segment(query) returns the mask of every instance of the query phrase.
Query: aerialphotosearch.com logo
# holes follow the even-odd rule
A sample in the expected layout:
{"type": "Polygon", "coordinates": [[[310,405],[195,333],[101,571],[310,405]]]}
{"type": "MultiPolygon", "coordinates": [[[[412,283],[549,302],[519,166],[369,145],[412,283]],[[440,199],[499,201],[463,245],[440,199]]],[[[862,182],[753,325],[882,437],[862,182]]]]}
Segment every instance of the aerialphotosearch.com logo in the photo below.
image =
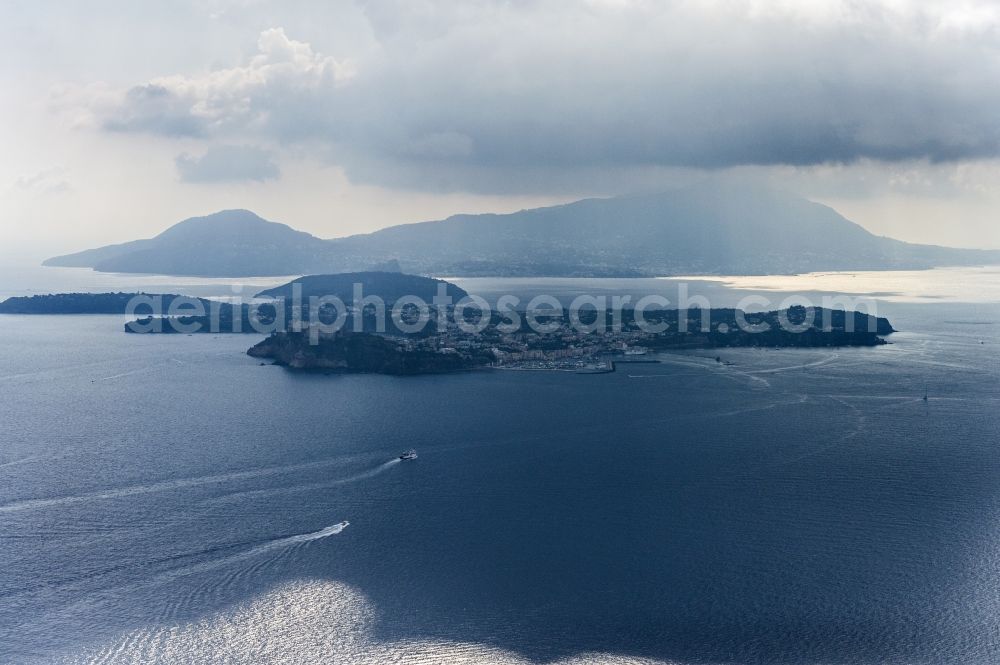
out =
{"type": "Polygon", "coordinates": [[[336,294],[303,296],[301,284],[292,283],[292,297],[244,302],[239,285],[233,287],[234,296],[225,301],[179,296],[165,300],[164,296],[141,294],[132,297],[126,311],[130,332],[223,333],[252,332],[262,334],[309,331],[310,341],[318,344],[320,337],[341,331],[386,333],[390,321],[396,334],[421,335],[432,320],[440,332],[452,327],[466,334],[479,334],[491,327],[503,335],[529,331],[543,336],[565,330],[581,334],[619,332],[628,327],[650,335],[669,333],[764,333],[777,326],[787,333],[801,333],[811,330],[856,332],[856,312],[865,315],[867,332],[877,333],[877,307],[875,299],[843,295],[823,295],[818,303],[804,295],[789,295],[776,303],[761,294],[746,295],[731,308],[714,308],[706,295],[690,294],[688,283],[678,282],[675,302],[660,293],[634,298],[630,295],[576,295],[567,307],[555,295],[537,294],[526,302],[512,293],[498,296],[493,303],[478,295],[467,295],[456,301],[442,282],[429,303],[419,295],[403,295],[388,305],[381,296],[364,293],[364,284],[355,282],[350,305],[336,294]],[[763,312],[772,312],[774,316],[761,316],[763,312]]]}

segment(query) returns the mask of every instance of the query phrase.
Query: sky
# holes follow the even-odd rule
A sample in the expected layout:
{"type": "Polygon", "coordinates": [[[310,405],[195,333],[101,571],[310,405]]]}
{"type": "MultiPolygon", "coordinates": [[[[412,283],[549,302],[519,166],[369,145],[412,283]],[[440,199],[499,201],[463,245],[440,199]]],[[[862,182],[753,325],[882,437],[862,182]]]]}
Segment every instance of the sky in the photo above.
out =
{"type": "Polygon", "coordinates": [[[0,255],[48,255],[154,235],[183,218],[242,207],[322,237],[336,237],[463,212],[505,212],[589,197],[668,189],[713,178],[761,181],[827,204],[878,235],[952,246],[1000,248],[1000,4],[980,1],[832,0],[575,0],[286,0],[280,3],[251,0],[93,0],[82,2],[2,0],[0,4],[0,255]]]}

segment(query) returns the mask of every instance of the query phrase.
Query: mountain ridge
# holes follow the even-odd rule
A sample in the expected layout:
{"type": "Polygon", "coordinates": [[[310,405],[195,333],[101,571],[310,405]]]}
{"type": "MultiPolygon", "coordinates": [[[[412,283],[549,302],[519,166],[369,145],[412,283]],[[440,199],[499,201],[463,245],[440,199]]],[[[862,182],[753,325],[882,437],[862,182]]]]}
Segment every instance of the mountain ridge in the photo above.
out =
{"type": "Polygon", "coordinates": [[[47,260],[44,265],[83,266],[106,272],[135,272],[226,277],[264,276],[365,271],[379,265],[398,264],[407,273],[464,276],[653,276],[677,274],[786,274],[824,270],[924,269],[937,266],[1000,263],[1000,250],[960,249],[913,244],[873,234],[825,205],[772,189],[735,185],[712,185],[648,194],[583,199],[575,202],[505,214],[455,215],[439,220],[402,224],[367,233],[326,240],[238,209],[183,220],[153,238],[93,249],[47,260]]]}

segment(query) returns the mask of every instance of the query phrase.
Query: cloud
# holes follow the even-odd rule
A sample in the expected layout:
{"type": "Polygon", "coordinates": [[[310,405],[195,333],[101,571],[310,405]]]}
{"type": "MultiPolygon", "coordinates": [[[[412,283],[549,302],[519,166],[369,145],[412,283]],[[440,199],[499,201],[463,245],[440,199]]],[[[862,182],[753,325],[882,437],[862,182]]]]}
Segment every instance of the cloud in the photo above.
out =
{"type": "Polygon", "coordinates": [[[146,131],[171,137],[200,136],[205,133],[204,120],[193,113],[190,104],[173,90],[163,85],[150,83],[133,87],[126,93],[124,101],[115,112],[104,119],[103,126],[106,130],[123,132],[146,131]]]}
{"type": "Polygon", "coordinates": [[[207,183],[253,181],[263,181],[280,177],[280,171],[270,152],[254,146],[236,145],[217,145],[210,147],[202,156],[191,156],[185,153],[176,157],[175,162],[181,181],[192,183],[207,183]]]}
{"type": "Polygon", "coordinates": [[[19,191],[38,196],[48,196],[64,194],[72,191],[72,186],[65,177],[69,170],[62,167],[52,167],[35,173],[17,177],[12,186],[19,191]]]}
{"type": "Polygon", "coordinates": [[[243,66],[213,70],[198,76],[165,76],[130,88],[114,108],[98,110],[104,114],[103,127],[111,131],[144,132],[169,136],[201,136],[279,128],[300,112],[298,106],[309,106],[320,95],[327,94],[352,75],[350,64],[314,53],[309,44],[288,39],[281,27],[263,31],[257,40],[258,53],[243,66]]]}
{"type": "Polygon", "coordinates": [[[722,169],[739,166],[809,166],[863,161],[940,163],[1000,156],[1000,127],[994,110],[1000,106],[1000,14],[991,3],[820,0],[796,2],[594,0],[584,3],[540,1],[447,3],[425,0],[418,2],[361,2],[373,32],[371,45],[349,57],[333,58],[275,28],[260,33],[256,53],[238,66],[185,75],[168,75],[137,84],[100,113],[107,130],[280,143],[327,156],[359,181],[432,189],[533,189],[572,178],[574,173],[608,174],[663,169],[722,169]]]}

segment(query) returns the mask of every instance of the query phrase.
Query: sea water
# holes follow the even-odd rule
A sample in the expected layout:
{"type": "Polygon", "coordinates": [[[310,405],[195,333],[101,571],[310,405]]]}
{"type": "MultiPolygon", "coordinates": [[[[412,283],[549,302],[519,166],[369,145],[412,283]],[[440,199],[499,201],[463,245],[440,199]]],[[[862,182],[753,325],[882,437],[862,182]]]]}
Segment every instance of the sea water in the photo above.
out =
{"type": "MultiPolygon", "coordinates": [[[[120,316],[0,316],[0,663],[310,662],[677,663],[997,663],[1000,658],[1000,308],[991,298],[941,294],[927,272],[880,294],[879,309],[900,331],[880,348],[688,351],[658,355],[660,364],[622,365],[612,374],[483,371],[416,377],[303,374],[263,365],[245,355],[253,335],[144,336],[123,334],[120,316]],[[414,447],[417,460],[396,459],[414,447]]],[[[463,287],[486,294],[652,289],[650,282],[463,280],[463,287]]],[[[804,277],[793,284],[710,282],[703,290],[729,306],[752,289],[774,296],[795,288],[816,294],[830,290],[804,277]]],[[[207,295],[233,291],[229,283],[205,281],[177,284],[162,277],[160,286],[207,295]]],[[[965,277],[970,285],[996,282],[973,271],[965,277]]]]}

